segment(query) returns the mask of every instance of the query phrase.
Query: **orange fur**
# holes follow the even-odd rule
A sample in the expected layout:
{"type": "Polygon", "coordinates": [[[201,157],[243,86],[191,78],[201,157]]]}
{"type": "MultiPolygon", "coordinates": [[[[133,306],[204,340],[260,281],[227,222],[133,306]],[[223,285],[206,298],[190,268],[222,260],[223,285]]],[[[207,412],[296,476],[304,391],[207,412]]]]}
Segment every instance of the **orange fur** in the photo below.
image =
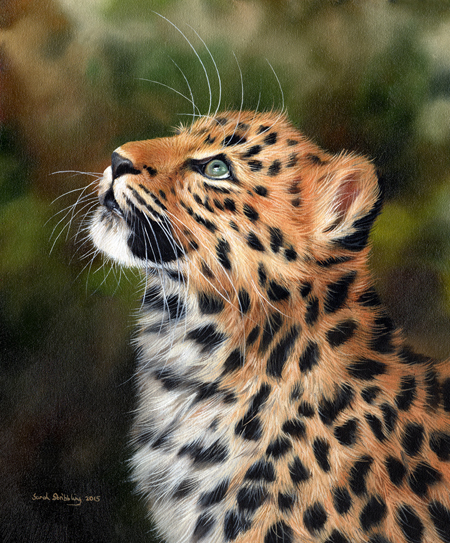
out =
{"type": "Polygon", "coordinates": [[[450,541],[450,380],[448,365],[412,355],[405,347],[401,332],[395,329],[374,293],[367,262],[369,249],[366,238],[380,208],[380,192],[373,166],[366,159],[352,154],[331,155],[322,151],[293,127],[284,116],[275,113],[225,112],[213,118],[203,118],[171,138],[128,143],[120,147],[100,186],[101,207],[92,224],[92,236],[99,249],[121,262],[146,268],[148,285],[139,328],[138,409],[134,430],[136,482],[148,500],[159,530],[168,541],[235,541],[239,543],[369,543],[430,543],[450,541]],[[229,177],[211,178],[203,167],[218,159],[229,166],[229,177]]]}

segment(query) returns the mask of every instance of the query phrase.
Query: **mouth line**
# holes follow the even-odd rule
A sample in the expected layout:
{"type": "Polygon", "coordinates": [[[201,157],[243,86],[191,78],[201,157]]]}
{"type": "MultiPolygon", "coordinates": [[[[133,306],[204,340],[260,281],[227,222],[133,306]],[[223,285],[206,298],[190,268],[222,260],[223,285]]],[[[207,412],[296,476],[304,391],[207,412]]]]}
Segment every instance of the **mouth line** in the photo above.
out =
{"type": "Polygon", "coordinates": [[[107,190],[98,196],[99,201],[100,205],[104,207],[110,211],[119,213],[119,215],[123,217],[123,213],[121,208],[116,199],[114,193],[113,188],[111,185],[107,190]]]}
{"type": "Polygon", "coordinates": [[[112,220],[120,220],[126,222],[122,210],[119,208],[112,209],[107,206],[100,204],[101,214],[102,214],[102,218],[112,220]]]}

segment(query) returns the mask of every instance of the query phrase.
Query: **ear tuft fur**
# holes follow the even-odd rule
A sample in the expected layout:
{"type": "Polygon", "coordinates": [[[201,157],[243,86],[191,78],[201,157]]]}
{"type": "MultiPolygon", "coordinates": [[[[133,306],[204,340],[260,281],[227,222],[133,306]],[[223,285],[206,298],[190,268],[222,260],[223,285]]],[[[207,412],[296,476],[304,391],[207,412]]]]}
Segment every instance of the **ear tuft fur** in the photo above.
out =
{"type": "Polygon", "coordinates": [[[334,243],[344,248],[353,252],[361,251],[367,244],[369,235],[374,222],[381,211],[383,203],[383,197],[380,190],[379,197],[370,211],[364,216],[353,222],[352,226],[353,232],[345,236],[334,241],[334,243]]]}
{"type": "Polygon", "coordinates": [[[320,232],[319,238],[329,247],[338,246],[352,252],[359,252],[366,247],[372,226],[382,207],[383,197],[373,165],[365,159],[354,155],[341,155],[334,158],[333,170],[324,178],[318,179],[315,186],[315,199],[317,208],[316,223],[320,232]]]}

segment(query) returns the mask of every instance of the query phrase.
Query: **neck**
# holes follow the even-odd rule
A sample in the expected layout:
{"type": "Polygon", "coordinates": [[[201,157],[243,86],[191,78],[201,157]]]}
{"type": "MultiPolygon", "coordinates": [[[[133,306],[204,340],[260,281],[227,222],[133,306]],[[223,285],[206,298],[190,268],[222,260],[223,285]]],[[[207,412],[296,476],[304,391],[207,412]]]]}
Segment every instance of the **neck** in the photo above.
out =
{"type": "MultiPolygon", "coordinates": [[[[201,503],[209,503],[217,493],[228,500],[222,507],[231,507],[241,486],[261,479],[268,485],[275,480],[275,467],[296,485],[312,485],[295,488],[293,500],[314,491],[313,481],[323,489],[331,489],[337,483],[330,459],[350,470],[355,461],[353,446],[367,429],[348,414],[364,410],[365,419],[378,443],[396,439],[394,432],[399,410],[407,411],[412,401],[437,408],[439,389],[426,361],[413,355],[402,347],[399,333],[394,329],[362,271],[356,274],[343,263],[330,264],[308,280],[293,282],[288,295],[266,278],[260,276],[259,295],[239,287],[223,292],[203,292],[188,282],[150,277],[142,308],[139,339],[141,354],[138,370],[139,400],[133,431],[136,448],[134,459],[134,476],[139,490],[154,500],[153,515],[168,531],[173,541],[179,541],[191,530],[190,517],[184,515],[184,496],[194,509],[201,503]],[[310,477],[314,464],[313,453],[321,471],[310,477]],[[194,484],[200,473],[202,478],[203,493],[194,484]],[[416,365],[405,376],[405,364],[416,365]],[[337,444],[336,452],[330,448],[330,443],[337,444]],[[180,522],[169,522],[175,515],[180,522]]],[[[353,476],[352,488],[365,488],[364,475],[361,482],[353,476]]],[[[229,515],[223,529],[228,533],[234,525],[229,515]]],[[[373,462],[367,451],[363,462],[373,462]]],[[[222,533],[218,522],[217,534],[222,533]]]]}
{"type": "Polygon", "coordinates": [[[245,288],[233,287],[226,291],[215,288],[206,292],[184,280],[156,276],[150,277],[142,305],[139,340],[142,351],[141,371],[155,374],[159,372],[167,387],[180,383],[190,387],[197,383],[213,383],[225,391],[240,394],[255,383],[270,379],[279,387],[292,392],[306,387],[316,397],[350,378],[370,381],[387,371],[387,355],[392,362],[393,353],[401,351],[401,338],[381,305],[374,289],[369,284],[367,271],[354,272],[349,262],[318,261],[317,273],[308,280],[294,283],[296,287],[288,289],[272,281],[263,273],[259,274],[258,285],[249,293],[245,288]]]}

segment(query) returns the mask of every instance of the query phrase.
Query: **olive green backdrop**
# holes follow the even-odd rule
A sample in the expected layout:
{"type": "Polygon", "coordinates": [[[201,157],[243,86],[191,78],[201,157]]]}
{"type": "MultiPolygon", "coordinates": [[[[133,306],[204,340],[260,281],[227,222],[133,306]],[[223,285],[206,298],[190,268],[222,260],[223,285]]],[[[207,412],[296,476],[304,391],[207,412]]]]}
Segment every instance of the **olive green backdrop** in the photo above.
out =
{"type": "Polygon", "coordinates": [[[372,262],[381,295],[397,323],[405,328],[415,349],[441,358],[450,355],[450,5],[449,1],[207,0],[2,0],[0,8],[0,540],[10,542],[132,542],[154,541],[142,507],[128,480],[127,432],[133,412],[133,354],[130,343],[140,281],[133,271],[122,272],[93,258],[83,220],[93,201],[92,192],[79,190],[97,179],[93,174],[103,171],[114,148],[128,140],[170,135],[175,125],[191,122],[191,96],[202,113],[220,106],[264,109],[285,107],[294,123],[322,146],[336,152],[346,148],[366,154],[375,162],[386,191],[386,206],[372,237],[374,248],[372,262]],[[77,497],[84,499],[80,506],[69,505],[77,497]]]}

